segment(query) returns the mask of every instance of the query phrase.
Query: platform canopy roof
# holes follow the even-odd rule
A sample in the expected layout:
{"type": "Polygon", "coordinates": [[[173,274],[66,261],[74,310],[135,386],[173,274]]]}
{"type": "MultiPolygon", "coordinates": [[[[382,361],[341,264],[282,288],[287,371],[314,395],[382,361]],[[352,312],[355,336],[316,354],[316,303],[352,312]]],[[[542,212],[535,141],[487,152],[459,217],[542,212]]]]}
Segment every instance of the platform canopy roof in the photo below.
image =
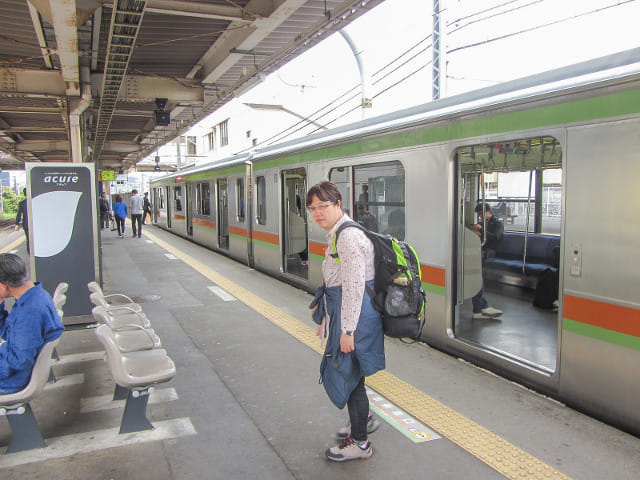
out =
{"type": "Polygon", "coordinates": [[[0,5],[0,169],[22,169],[25,162],[95,162],[100,169],[128,170],[163,144],[182,134],[198,121],[259,82],[265,76],[385,0],[1,0],[0,5]]]}

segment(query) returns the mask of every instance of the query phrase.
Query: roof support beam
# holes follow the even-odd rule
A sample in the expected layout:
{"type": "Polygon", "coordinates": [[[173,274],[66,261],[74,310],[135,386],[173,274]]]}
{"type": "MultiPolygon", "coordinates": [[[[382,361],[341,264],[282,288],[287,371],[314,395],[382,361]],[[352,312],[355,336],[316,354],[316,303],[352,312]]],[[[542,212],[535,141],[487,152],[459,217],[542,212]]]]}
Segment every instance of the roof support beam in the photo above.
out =
{"type": "Polygon", "coordinates": [[[217,42],[209,49],[196,64],[202,66],[203,79],[202,83],[213,83],[223,75],[229,68],[240,60],[244,55],[239,53],[235,54],[230,53],[233,49],[242,50],[252,50],[269,34],[297,10],[305,4],[305,0],[282,0],[274,9],[272,0],[253,0],[247,4],[247,10],[254,12],[259,12],[262,16],[256,19],[249,28],[239,28],[243,25],[234,21],[229,25],[228,31],[221,35],[217,42]]]}
{"type": "Polygon", "coordinates": [[[57,54],[59,58],[63,80],[66,85],[66,92],[68,96],[76,96],[80,95],[80,76],[79,72],[77,23],[76,12],[76,0],[49,0],[52,23],[55,32],[57,48],[57,54]]]}
{"type": "Polygon", "coordinates": [[[225,20],[244,22],[250,22],[254,16],[249,14],[245,9],[231,5],[210,5],[199,3],[186,1],[166,0],[149,0],[146,10],[149,12],[172,15],[225,20]]]}
{"type": "Polygon", "coordinates": [[[46,67],[50,69],[52,68],[52,65],[49,52],[46,41],[39,14],[37,9],[33,6],[31,2],[27,2],[28,7],[31,18],[38,41],[42,54],[43,61],[46,67]]]}
{"type": "MultiPolygon", "coordinates": [[[[152,102],[157,98],[167,98],[170,102],[201,105],[204,101],[204,88],[197,86],[189,86],[170,78],[161,78],[153,76],[135,75],[127,75],[123,81],[119,92],[118,101],[121,102],[127,101],[134,102],[152,102]]],[[[92,74],[91,81],[94,97],[99,95],[98,87],[103,83],[103,74],[92,74]]]]}
{"type": "Polygon", "coordinates": [[[41,95],[62,96],[66,95],[66,87],[60,72],[58,71],[41,71],[25,69],[0,67],[0,85],[3,85],[3,93],[37,94],[41,95]]]}
{"type": "MultiPolygon", "coordinates": [[[[16,151],[40,152],[61,151],[69,151],[70,147],[70,144],[68,140],[26,140],[16,145],[16,151]]],[[[122,141],[110,141],[105,143],[104,148],[109,151],[120,153],[131,153],[140,149],[140,145],[134,142],[122,141]]]]}

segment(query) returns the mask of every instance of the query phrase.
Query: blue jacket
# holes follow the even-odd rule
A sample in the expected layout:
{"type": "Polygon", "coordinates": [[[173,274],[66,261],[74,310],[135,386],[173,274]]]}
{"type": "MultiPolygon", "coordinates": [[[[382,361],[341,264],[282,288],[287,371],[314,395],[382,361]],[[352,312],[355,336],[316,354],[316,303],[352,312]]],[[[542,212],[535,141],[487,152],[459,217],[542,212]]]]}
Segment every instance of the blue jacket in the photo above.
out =
{"type": "MultiPolygon", "coordinates": [[[[330,399],[339,408],[343,408],[346,404],[351,393],[357,385],[361,377],[369,376],[385,368],[384,339],[381,316],[373,307],[368,292],[365,292],[357,327],[354,333],[355,351],[345,354],[340,351],[342,289],[340,285],[328,288],[322,286],[318,290],[310,308],[317,306],[314,316],[315,323],[320,323],[324,312],[324,303],[321,298],[326,296],[326,308],[330,319],[328,339],[320,368],[321,380],[330,399]]],[[[373,281],[368,281],[367,285],[373,290],[373,281]]]]}
{"type": "Polygon", "coordinates": [[[123,202],[114,202],[112,206],[112,210],[115,215],[122,219],[126,219],[127,215],[127,207],[125,203],[123,202]]]}
{"type": "Polygon", "coordinates": [[[9,314],[4,307],[4,301],[0,305],[0,335],[6,342],[0,345],[0,388],[12,393],[22,390],[28,383],[35,360],[43,345],[61,336],[64,329],[51,297],[38,283],[17,299],[9,314]]]}

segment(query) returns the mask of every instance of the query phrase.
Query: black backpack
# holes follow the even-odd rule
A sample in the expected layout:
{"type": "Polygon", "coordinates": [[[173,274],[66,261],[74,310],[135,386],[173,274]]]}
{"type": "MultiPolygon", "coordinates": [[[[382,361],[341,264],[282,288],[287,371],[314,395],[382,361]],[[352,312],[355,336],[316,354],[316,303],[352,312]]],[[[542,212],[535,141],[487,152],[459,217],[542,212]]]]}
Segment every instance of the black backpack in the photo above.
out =
{"type": "Polygon", "coordinates": [[[558,300],[559,282],[559,270],[548,268],[539,275],[536,286],[535,295],[533,301],[533,305],[544,309],[554,309],[554,301],[558,300]]]}
{"type": "Polygon", "coordinates": [[[372,232],[356,222],[346,222],[338,228],[334,237],[331,256],[339,262],[337,250],[337,240],[342,230],[349,227],[356,227],[363,231],[372,242],[374,246],[375,258],[374,262],[375,268],[374,291],[368,291],[373,300],[373,305],[382,315],[384,333],[390,337],[401,338],[419,339],[424,323],[425,294],[421,285],[421,273],[419,259],[413,247],[406,243],[391,236],[372,232]]]}

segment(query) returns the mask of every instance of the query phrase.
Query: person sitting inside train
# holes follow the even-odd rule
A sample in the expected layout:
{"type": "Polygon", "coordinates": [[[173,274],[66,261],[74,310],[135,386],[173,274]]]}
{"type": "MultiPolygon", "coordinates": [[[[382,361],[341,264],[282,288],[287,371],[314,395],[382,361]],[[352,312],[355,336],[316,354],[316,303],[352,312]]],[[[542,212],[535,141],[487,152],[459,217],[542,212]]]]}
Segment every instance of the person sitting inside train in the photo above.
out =
{"type": "Polygon", "coordinates": [[[368,205],[364,203],[360,203],[358,206],[358,215],[356,220],[359,223],[370,231],[378,232],[378,222],[376,217],[370,213],[368,209],[368,205]]]}
{"type": "Polygon", "coordinates": [[[405,236],[405,218],[403,209],[395,209],[388,215],[387,222],[388,223],[387,230],[383,233],[390,235],[395,238],[399,240],[404,240],[405,236]]]}
{"type": "MultiPolygon", "coordinates": [[[[503,237],[504,228],[503,222],[493,215],[490,205],[481,202],[477,204],[474,210],[478,217],[478,223],[468,227],[480,237],[483,243],[482,250],[482,260],[493,257],[503,237]]],[[[484,295],[483,285],[478,293],[472,298],[473,312],[473,319],[477,320],[480,319],[497,318],[504,313],[500,310],[490,306],[484,295]]]]}

